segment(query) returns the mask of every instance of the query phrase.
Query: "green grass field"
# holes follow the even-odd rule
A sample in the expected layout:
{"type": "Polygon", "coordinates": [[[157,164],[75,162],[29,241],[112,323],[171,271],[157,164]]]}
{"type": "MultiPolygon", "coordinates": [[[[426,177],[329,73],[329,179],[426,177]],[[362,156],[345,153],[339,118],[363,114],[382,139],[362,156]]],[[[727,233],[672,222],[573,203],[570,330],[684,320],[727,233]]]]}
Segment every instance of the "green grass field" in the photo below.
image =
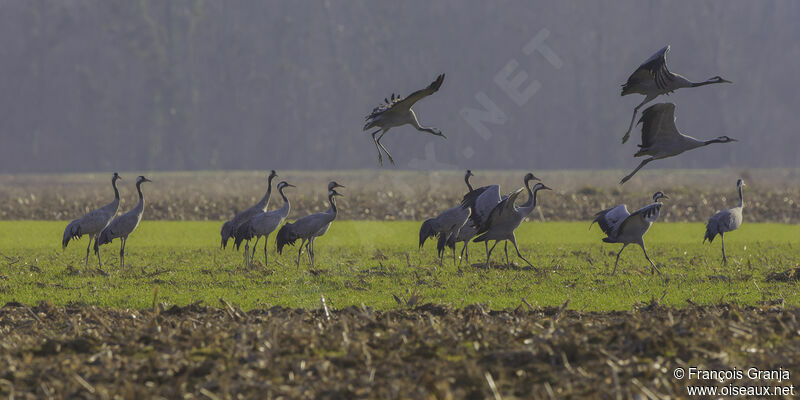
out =
{"type": "Polygon", "coordinates": [[[146,308],[152,305],[154,288],[159,287],[159,301],[183,306],[200,300],[218,306],[220,297],[245,309],[275,306],[318,308],[323,294],[329,306],[337,308],[363,304],[381,309],[399,308],[393,294],[405,300],[416,294],[420,301],[457,306],[480,303],[495,309],[519,307],[525,300],[533,306],[559,305],[570,299],[570,309],[593,311],[630,309],[634,304],[663,298],[662,304],[681,306],[690,301],[701,304],[735,303],[745,305],[781,298],[789,305],[800,305],[797,282],[769,282],[766,276],[800,265],[800,226],[793,225],[748,223],[727,237],[728,265],[722,266],[719,242],[702,245],[703,225],[698,223],[656,223],[646,237],[649,253],[664,275],[651,276],[648,264],[638,247],[630,246],[623,253],[616,276],[609,276],[619,245],[603,244],[598,227],[588,230],[587,222],[524,223],[516,233],[523,253],[540,271],[531,270],[520,260],[512,257],[513,267],[506,268],[501,244],[493,251],[491,268],[483,267],[484,246],[471,243],[471,265],[454,266],[450,257],[441,268],[435,256],[435,243],[431,239],[420,253],[417,249],[418,222],[336,221],[326,236],[317,240],[317,267],[311,273],[304,254],[299,270],[295,266],[296,246],[277,257],[274,246],[274,234],[270,241],[270,264],[263,268],[263,247],[259,244],[256,269],[242,269],[240,252],[219,249],[219,222],[184,222],[144,221],[128,241],[125,269],[119,268],[119,240],[102,248],[105,275],[96,270],[96,259],[90,257],[90,270],[84,269],[85,237],[62,251],[60,241],[66,222],[34,221],[0,221],[0,305],[12,300],[32,305],[43,299],[57,305],[74,302],[116,307],[146,308]]]}

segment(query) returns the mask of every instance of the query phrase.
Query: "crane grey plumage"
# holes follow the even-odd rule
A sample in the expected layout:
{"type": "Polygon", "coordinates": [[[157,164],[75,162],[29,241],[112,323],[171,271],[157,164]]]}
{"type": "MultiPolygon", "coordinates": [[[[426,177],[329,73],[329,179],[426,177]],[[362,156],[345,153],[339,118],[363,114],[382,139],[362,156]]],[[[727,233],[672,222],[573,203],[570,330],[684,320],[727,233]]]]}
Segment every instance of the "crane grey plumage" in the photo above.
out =
{"type": "MultiPolygon", "coordinates": [[[[267,245],[270,234],[277,229],[286,218],[290,211],[290,202],[283,191],[287,187],[296,187],[282,180],[277,186],[278,191],[284,202],[281,208],[271,211],[258,214],[241,224],[237,229],[235,235],[235,245],[238,251],[240,245],[243,240],[249,241],[254,237],[258,238],[265,236],[264,249],[265,262],[264,267],[268,265],[267,245]]],[[[253,257],[252,255],[249,260],[252,264],[253,257]]],[[[255,252],[255,244],[252,251],[255,252]]],[[[244,251],[247,252],[247,246],[244,251]]]]}
{"type": "Polygon", "coordinates": [[[706,225],[706,230],[703,242],[707,240],[712,243],[717,234],[720,236],[722,244],[722,251],[723,263],[727,264],[724,241],[724,234],[735,230],[739,228],[743,221],[742,210],[743,212],[743,187],[745,185],[742,179],[738,179],[737,186],[739,197],[739,203],[736,207],[726,210],[721,211],[710,217],[706,225]]]}
{"type": "Polygon", "coordinates": [[[679,132],[675,124],[675,105],[671,103],[660,103],[648,107],[643,113],[639,122],[643,124],[642,129],[640,150],[635,153],[633,157],[650,156],[642,161],[634,170],[619,182],[623,184],[636,174],[642,167],[655,160],[676,156],[686,151],[716,143],[728,143],[738,141],[727,136],[722,136],[709,140],[703,141],[679,132]]]}
{"type": "MultiPolygon", "coordinates": [[[[492,213],[499,204],[507,200],[511,194],[501,196],[499,185],[489,185],[472,190],[464,196],[463,201],[470,205],[472,212],[470,219],[464,232],[464,236],[473,233],[472,237],[464,240],[469,240],[478,234],[485,232],[488,226],[488,221],[492,213]]],[[[529,184],[531,180],[540,180],[531,173],[527,173],[523,179],[524,187],[520,191],[526,188],[530,191],[529,184]]],[[[487,240],[484,241],[487,264],[490,256],[491,251],[487,240]]],[[[529,197],[529,202],[534,197],[529,197]]],[[[507,242],[506,244],[506,254],[507,252],[507,242]]],[[[511,203],[513,206],[513,199],[511,203]]]]}
{"type": "Polygon", "coordinates": [[[273,179],[278,176],[275,170],[272,169],[268,177],[268,187],[266,192],[260,201],[251,207],[235,215],[234,218],[224,223],[221,229],[221,245],[223,249],[225,248],[229,239],[234,238],[237,227],[257,214],[267,211],[271,195],[273,179]]]}
{"type": "Polygon", "coordinates": [[[417,91],[404,98],[392,94],[391,100],[384,98],[384,103],[379,105],[373,109],[371,113],[365,117],[366,122],[363,128],[364,131],[377,127],[378,129],[372,132],[371,135],[378,151],[378,156],[379,164],[382,165],[382,155],[381,151],[385,152],[392,164],[394,164],[392,156],[380,141],[387,131],[394,127],[410,124],[419,131],[427,132],[433,135],[440,136],[446,139],[445,135],[438,129],[433,127],[427,127],[420,125],[416,115],[412,108],[413,105],[420,100],[437,92],[443,83],[445,74],[440,74],[430,85],[423,89],[417,91]],[[376,138],[377,133],[381,134],[376,138]]]}
{"type": "MultiPolygon", "coordinates": [[[[421,226],[419,233],[419,248],[421,249],[427,239],[434,236],[438,237],[437,246],[437,253],[442,264],[445,246],[448,239],[457,235],[460,230],[468,220],[471,214],[471,210],[469,206],[466,202],[462,203],[441,213],[436,217],[425,220],[421,226]]],[[[453,256],[455,265],[455,250],[453,256]]]]}
{"type": "Polygon", "coordinates": [[[333,181],[328,184],[328,191],[329,209],[324,212],[312,214],[297,220],[293,223],[286,223],[279,231],[276,238],[276,242],[278,253],[282,255],[282,250],[285,245],[293,245],[297,239],[301,239],[301,243],[298,251],[297,262],[298,269],[300,258],[304,245],[308,253],[312,268],[315,260],[315,255],[314,242],[316,238],[325,234],[336,217],[338,212],[335,202],[335,196],[343,196],[334,189],[345,187],[333,181]]]}
{"type": "MultiPolygon", "coordinates": [[[[119,192],[116,184],[117,180],[122,179],[116,171],[112,175],[112,186],[114,190],[114,199],[109,203],[84,215],[83,217],[76,219],[70,222],[65,229],[62,241],[62,249],[65,249],[71,239],[78,239],[84,235],[89,235],[89,240],[86,252],[85,266],[88,267],[88,261],[92,240],[96,242],[98,236],[116,214],[118,210],[120,202],[119,192]]],[[[98,262],[101,267],[102,263],[98,252],[98,262]]]]}
{"type": "Polygon", "coordinates": [[[535,208],[537,204],[537,194],[539,190],[552,190],[542,183],[538,183],[531,189],[529,182],[537,178],[531,172],[524,177],[525,186],[513,192],[505,199],[496,205],[485,222],[476,230],[479,235],[472,242],[484,242],[488,248],[488,240],[495,240],[494,246],[488,250],[486,264],[489,265],[491,253],[499,241],[505,241],[505,250],[507,265],[510,265],[507,248],[508,240],[512,243],[518,256],[530,266],[535,268],[527,259],[522,256],[518,248],[514,232],[519,226],[524,218],[528,216],[535,208]],[[516,206],[515,202],[519,195],[527,189],[528,194],[528,200],[520,206],[516,206]]]}
{"type": "Polygon", "coordinates": [[[645,206],[631,214],[624,204],[598,212],[590,226],[596,222],[608,237],[601,239],[607,243],[622,243],[623,245],[617,255],[615,265],[611,275],[614,275],[616,270],[620,255],[626,246],[633,243],[640,245],[646,258],[651,264],[651,271],[660,272],[647,253],[643,240],[644,235],[658,218],[662,204],[658,201],[663,198],[670,198],[659,191],[653,195],[653,203],[645,206]]]}
{"type": "Polygon", "coordinates": [[[634,110],[629,127],[622,140],[622,144],[628,140],[637,113],[640,108],[660,95],[668,94],[680,88],[695,87],[719,83],[733,83],[718,76],[713,77],[703,82],[693,82],[678,74],[672,73],[667,67],[666,56],[670,49],[668,44],[649,58],[630,75],[626,83],[622,85],[621,96],[632,94],[642,94],[646,98],[634,110]]]}
{"type": "Polygon", "coordinates": [[[110,243],[116,238],[121,238],[120,255],[120,261],[121,267],[124,267],[124,255],[125,245],[128,237],[136,228],[140,222],[142,217],[144,206],[144,200],[141,188],[141,184],[145,182],[153,182],[144,176],[138,176],[136,183],[136,187],[139,197],[139,201],[136,207],[129,211],[117,217],[103,229],[95,243],[94,250],[99,255],[99,246],[110,243]]]}

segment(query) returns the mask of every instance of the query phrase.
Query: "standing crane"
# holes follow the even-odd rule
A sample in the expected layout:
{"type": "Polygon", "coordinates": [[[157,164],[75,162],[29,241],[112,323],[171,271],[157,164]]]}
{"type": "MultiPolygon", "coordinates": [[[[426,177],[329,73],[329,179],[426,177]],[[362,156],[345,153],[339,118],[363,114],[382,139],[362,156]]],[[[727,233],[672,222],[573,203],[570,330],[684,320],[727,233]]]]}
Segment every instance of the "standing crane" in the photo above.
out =
{"type": "Polygon", "coordinates": [[[489,215],[486,221],[479,227],[477,233],[480,235],[473,240],[473,242],[484,242],[488,248],[488,240],[495,240],[494,244],[487,252],[487,258],[486,265],[489,266],[490,256],[492,251],[499,241],[505,241],[505,252],[507,265],[510,266],[507,248],[508,240],[512,243],[518,256],[533,268],[535,268],[527,259],[522,256],[518,248],[514,232],[519,226],[524,218],[528,216],[535,208],[537,204],[537,192],[540,190],[552,190],[542,183],[536,183],[532,189],[529,185],[530,181],[536,179],[531,172],[525,176],[525,187],[512,192],[508,197],[496,205],[489,215]],[[514,204],[517,198],[525,189],[528,193],[528,200],[519,207],[514,204]]]}
{"type": "Polygon", "coordinates": [[[315,251],[314,242],[316,238],[325,234],[336,217],[338,212],[335,202],[335,196],[343,196],[334,189],[345,187],[332,180],[328,185],[328,198],[330,206],[328,210],[324,212],[312,214],[297,220],[293,223],[286,223],[279,231],[276,238],[277,251],[281,255],[284,245],[293,245],[297,239],[301,239],[301,244],[298,251],[297,262],[298,267],[304,244],[312,267],[314,266],[315,256],[315,251]]]}
{"type": "Polygon", "coordinates": [[[724,234],[735,230],[739,228],[743,221],[742,211],[743,209],[743,192],[742,190],[745,185],[742,179],[738,179],[737,186],[739,197],[739,202],[738,206],[730,209],[721,211],[710,217],[706,225],[706,230],[703,244],[707,239],[711,244],[718,233],[722,243],[722,251],[723,263],[727,265],[727,260],[725,252],[724,241],[724,234]]]}
{"type": "MultiPolygon", "coordinates": [[[[443,264],[443,257],[447,241],[456,237],[471,215],[471,210],[469,206],[465,201],[461,204],[451,208],[443,212],[436,217],[425,220],[421,226],[419,233],[419,248],[421,249],[428,238],[438,236],[437,249],[438,255],[440,259],[440,265],[443,264]]],[[[455,266],[455,250],[453,246],[453,261],[455,266]]]]}
{"type": "Polygon", "coordinates": [[[624,184],[649,162],[678,155],[686,151],[716,143],[726,143],[738,141],[727,136],[721,136],[714,139],[703,141],[680,133],[675,124],[675,105],[671,103],[660,103],[649,107],[643,112],[640,121],[643,125],[641,133],[642,143],[639,151],[635,153],[633,157],[650,156],[650,158],[645,159],[629,174],[620,180],[620,184],[624,184]]]}
{"type": "Polygon", "coordinates": [[[607,236],[601,240],[607,243],[622,243],[623,245],[617,255],[614,268],[611,275],[614,275],[616,270],[620,255],[626,246],[633,243],[638,244],[642,249],[646,258],[651,264],[651,272],[661,274],[657,267],[648,256],[643,240],[644,235],[658,218],[662,204],[658,201],[663,198],[667,199],[670,198],[659,191],[653,195],[653,203],[643,207],[631,214],[629,213],[625,204],[622,204],[615,207],[598,212],[590,226],[596,222],[607,236]]]}
{"type": "Polygon", "coordinates": [[[695,87],[720,83],[733,83],[718,76],[713,77],[703,82],[693,82],[678,74],[670,72],[666,64],[666,56],[670,49],[668,44],[649,58],[632,73],[622,88],[621,96],[632,94],[640,94],[646,96],[642,103],[635,107],[629,127],[622,140],[622,144],[628,140],[637,113],[640,108],[660,95],[668,94],[680,88],[695,87]]]}
{"type": "MultiPolygon", "coordinates": [[[[108,204],[92,211],[77,219],[70,222],[65,229],[62,241],[62,249],[66,249],[68,244],[71,239],[78,239],[84,235],[89,235],[89,241],[86,252],[85,266],[88,267],[88,261],[92,240],[96,242],[99,234],[108,224],[117,212],[120,201],[119,192],[116,185],[117,180],[122,179],[117,172],[114,172],[111,180],[115,198],[108,204]]],[[[101,267],[103,266],[98,253],[98,262],[101,267]]]]}
{"type": "MultiPolygon", "coordinates": [[[[235,215],[234,218],[224,223],[221,229],[221,246],[225,249],[229,239],[234,237],[236,229],[240,225],[251,218],[255,215],[266,211],[270,200],[272,188],[272,182],[274,178],[278,176],[275,170],[272,169],[268,177],[268,187],[266,193],[260,201],[251,207],[235,215]]],[[[247,256],[245,254],[245,261],[247,260],[247,256]]]]}
{"type": "MultiPolygon", "coordinates": [[[[485,186],[472,190],[472,186],[469,182],[469,177],[473,176],[469,169],[465,178],[467,185],[471,190],[464,196],[464,200],[469,204],[472,211],[469,221],[461,231],[457,237],[457,241],[461,240],[468,241],[480,233],[481,227],[485,227],[492,212],[501,202],[507,199],[509,195],[500,196],[500,190],[499,185],[491,185],[485,186]]],[[[540,180],[531,173],[527,173],[523,179],[524,187],[528,189],[530,180],[540,180]]],[[[485,247],[485,253],[488,261],[490,252],[488,245],[488,241],[484,241],[485,247]]]]}
{"type": "Polygon", "coordinates": [[[370,114],[365,117],[366,123],[363,128],[364,132],[377,126],[378,129],[372,132],[371,135],[378,151],[378,155],[379,165],[383,164],[381,151],[385,152],[393,166],[394,164],[393,158],[386,148],[379,142],[387,131],[394,127],[410,124],[418,130],[446,138],[439,129],[432,127],[425,127],[420,124],[415,113],[412,109],[413,105],[420,100],[437,92],[443,83],[445,74],[440,74],[429,86],[423,89],[419,90],[404,98],[397,96],[393,93],[390,98],[385,98],[383,103],[374,108],[370,114]],[[379,132],[380,134],[376,139],[376,136],[379,132]]]}
{"type": "Polygon", "coordinates": [[[153,182],[144,176],[138,176],[136,183],[136,187],[139,197],[139,201],[136,207],[116,218],[104,228],[95,242],[94,249],[99,259],[99,246],[110,243],[116,238],[121,238],[120,257],[121,268],[124,268],[124,255],[125,245],[128,237],[136,228],[141,221],[144,205],[143,195],[141,189],[141,184],[145,182],[153,182]]]}
{"type": "MultiPolygon", "coordinates": [[[[240,245],[243,240],[247,240],[248,244],[250,239],[255,236],[256,242],[253,247],[253,254],[250,258],[251,264],[254,259],[254,254],[258,238],[265,235],[264,250],[265,261],[264,266],[266,267],[268,263],[267,246],[269,236],[286,218],[290,211],[290,203],[283,191],[286,187],[296,187],[282,180],[277,186],[278,191],[283,199],[284,203],[282,207],[276,210],[261,213],[256,215],[245,222],[238,227],[235,236],[235,245],[238,251],[240,245]]],[[[248,251],[247,244],[244,252],[248,251]]]]}

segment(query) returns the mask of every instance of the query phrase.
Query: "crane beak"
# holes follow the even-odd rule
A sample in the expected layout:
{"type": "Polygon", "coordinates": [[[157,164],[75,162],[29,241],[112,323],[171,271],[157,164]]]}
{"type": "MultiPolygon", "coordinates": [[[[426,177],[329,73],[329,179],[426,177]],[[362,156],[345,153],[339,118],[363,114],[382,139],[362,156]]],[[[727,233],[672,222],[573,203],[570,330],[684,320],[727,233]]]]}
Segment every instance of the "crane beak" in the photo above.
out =
{"type": "Polygon", "coordinates": [[[337,183],[334,187],[335,188],[347,188],[343,185],[341,185],[337,183]]]}
{"type": "Polygon", "coordinates": [[[670,199],[670,197],[666,195],[662,195],[661,197],[666,199],[670,199]]]}
{"type": "Polygon", "coordinates": [[[153,181],[147,178],[144,178],[143,182],[151,182],[153,181]]]}
{"type": "Polygon", "coordinates": [[[734,82],[724,79],[725,78],[721,79],[721,82],[730,83],[732,84],[734,82]]]}
{"type": "Polygon", "coordinates": [[[288,183],[286,183],[286,186],[291,187],[296,187],[295,185],[288,183]]]}
{"type": "Polygon", "coordinates": [[[542,189],[547,190],[552,190],[551,188],[545,185],[544,186],[543,184],[542,189]]]}

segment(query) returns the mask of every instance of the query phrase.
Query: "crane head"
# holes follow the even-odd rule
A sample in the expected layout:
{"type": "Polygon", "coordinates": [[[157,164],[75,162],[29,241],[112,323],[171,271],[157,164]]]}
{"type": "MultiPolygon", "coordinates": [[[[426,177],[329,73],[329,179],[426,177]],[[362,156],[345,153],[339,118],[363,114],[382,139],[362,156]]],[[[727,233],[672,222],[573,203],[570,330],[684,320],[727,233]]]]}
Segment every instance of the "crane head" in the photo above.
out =
{"type": "Polygon", "coordinates": [[[268,178],[270,181],[274,178],[278,176],[278,175],[275,170],[271,170],[270,174],[269,174],[268,178]]]}
{"type": "Polygon", "coordinates": [[[711,142],[716,143],[725,143],[734,142],[738,141],[738,140],[731,138],[727,136],[721,136],[712,140],[711,142]]]}
{"type": "Polygon", "coordinates": [[[137,177],[137,184],[140,184],[144,182],[152,182],[152,181],[144,176],[141,176],[137,177]]]}
{"type": "Polygon", "coordinates": [[[730,81],[723,78],[719,76],[715,76],[711,78],[708,80],[717,83],[734,83],[730,81]]]}
{"type": "Polygon", "coordinates": [[[112,182],[117,180],[121,180],[122,179],[120,175],[116,172],[114,172],[112,176],[112,182]]]}
{"type": "Polygon", "coordinates": [[[328,185],[328,190],[331,191],[335,189],[336,188],[345,188],[345,186],[339,184],[335,181],[331,181],[328,185]]]}
{"type": "Polygon", "coordinates": [[[535,191],[542,190],[552,190],[551,188],[540,182],[539,181],[532,189],[532,191],[537,192],[535,191]]]}
{"type": "Polygon", "coordinates": [[[332,197],[330,198],[337,196],[344,197],[343,195],[332,189],[332,190],[329,191],[329,197],[332,197]]]}
{"type": "Polygon", "coordinates": [[[738,179],[737,183],[737,187],[741,187],[746,185],[745,184],[742,179],[738,179]]]}
{"type": "Polygon", "coordinates": [[[660,199],[664,198],[665,199],[669,199],[669,197],[662,192],[661,191],[657,191],[659,192],[654,193],[653,198],[653,202],[657,202],[660,199]]]}
{"type": "Polygon", "coordinates": [[[471,170],[467,169],[466,171],[466,175],[464,176],[469,177],[475,176],[474,175],[471,170]]]}
{"type": "Polygon", "coordinates": [[[296,187],[296,186],[286,182],[287,181],[282,181],[278,184],[277,188],[280,190],[286,187],[296,187]]]}
{"type": "Polygon", "coordinates": [[[529,172],[529,173],[525,175],[524,180],[525,184],[527,185],[528,182],[532,180],[535,180],[540,181],[542,180],[534,176],[534,174],[529,172]]]}

